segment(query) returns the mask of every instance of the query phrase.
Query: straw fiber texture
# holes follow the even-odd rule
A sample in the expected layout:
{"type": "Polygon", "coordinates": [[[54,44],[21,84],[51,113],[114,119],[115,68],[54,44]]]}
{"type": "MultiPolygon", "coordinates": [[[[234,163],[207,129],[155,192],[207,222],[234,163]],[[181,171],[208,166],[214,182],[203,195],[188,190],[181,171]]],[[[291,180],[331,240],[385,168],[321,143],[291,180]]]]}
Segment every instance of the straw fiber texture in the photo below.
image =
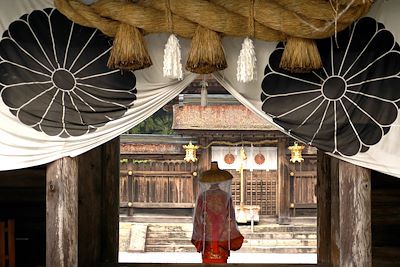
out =
{"type": "MultiPolygon", "coordinates": [[[[267,41],[286,41],[291,37],[310,39],[317,39],[329,37],[347,27],[355,20],[366,14],[372,4],[372,0],[250,0],[246,1],[242,0],[140,0],[136,1],[118,0],[100,0],[88,6],[77,0],[55,0],[55,5],[62,13],[75,22],[82,25],[97,28],[105,34],[111,37],[116,36],[119,23],[125,23],[142,30],[144,34],[160,32],[171,32],[181,37],[192,38],[199,26],[223,35],[246,37],[252,37],[267,41]]],[[[204,45],[200,44],[200,50],[204,45]]]]}

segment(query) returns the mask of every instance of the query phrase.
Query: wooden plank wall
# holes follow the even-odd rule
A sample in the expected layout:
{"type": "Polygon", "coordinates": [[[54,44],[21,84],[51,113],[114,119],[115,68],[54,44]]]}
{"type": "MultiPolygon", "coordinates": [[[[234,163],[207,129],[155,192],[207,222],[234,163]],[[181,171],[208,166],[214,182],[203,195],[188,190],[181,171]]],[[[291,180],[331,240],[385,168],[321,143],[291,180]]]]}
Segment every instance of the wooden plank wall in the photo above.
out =
{"type": "Polygon", "coordinates": [[[133,206],[166,208],[171,207],[183,207],[182,204],[187,204],[187,207],[192,207],[195,199],[194,179],[193,172],[196,171],[196,164],[186,162],[182,160],[146,160],[140,161],[128,159],[130,160],[123,160],[121,164],[120,181],[120,201],[124,207],[126,202],[132,202],[133,206]],[[132,171],[130,176],[127,172],[132,171]]]}
{"type": "Polygon", "coordinates": [[[317,199],[315,193],[315,188],[317,180],[317,175],[316,171],[302,171],[304,172],[299,172],[295,173],[294,180],[294,203],[299,204],[315,204],[317,203],[317,199]]]}
{"type": "Polygon", "coordinates": [[[373,171],[371,175],[372,198],[371,210],[372,216],[372,248],[373,266],[400,266],[400,185],[400,179],[373,171]]]}

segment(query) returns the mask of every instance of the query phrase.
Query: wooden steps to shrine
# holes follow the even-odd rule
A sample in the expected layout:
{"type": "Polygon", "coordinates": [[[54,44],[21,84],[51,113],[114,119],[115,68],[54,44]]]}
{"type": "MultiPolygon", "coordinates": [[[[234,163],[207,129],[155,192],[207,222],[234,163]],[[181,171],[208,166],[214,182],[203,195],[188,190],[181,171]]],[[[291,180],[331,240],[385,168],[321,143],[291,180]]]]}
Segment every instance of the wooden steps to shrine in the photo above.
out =
{"type": "MultiPolygon", "coordinates": [[[[243,245],[239,252],[266,253],[316,253],[317,243],[316,229],[316,224],[284,225],[270,224],[265,225],[255,225],[252,232],[251,226],[247,225],[239,226],[241,232],[245,238],[243,245]]],[[[135,234],[135,238],[131,238],[129,248],[143,248],[142,252],[195,252],[195,248],[190,242],[192,231],[192,224],[188,223],[147,223],[146,226],[146,233],[144,238],[138,238],[136,234],[131,232],[131,236],[135,234]],[[132,244],[132,242],[144,242],[144,244],[132,244]]],[[[133,223],[131,231],[138,228],[133,223]]],[[[143,229],[143,223],[140,228],[143,229]]],[[[135,252],[141,251],[137,249],[135,252]]]]}

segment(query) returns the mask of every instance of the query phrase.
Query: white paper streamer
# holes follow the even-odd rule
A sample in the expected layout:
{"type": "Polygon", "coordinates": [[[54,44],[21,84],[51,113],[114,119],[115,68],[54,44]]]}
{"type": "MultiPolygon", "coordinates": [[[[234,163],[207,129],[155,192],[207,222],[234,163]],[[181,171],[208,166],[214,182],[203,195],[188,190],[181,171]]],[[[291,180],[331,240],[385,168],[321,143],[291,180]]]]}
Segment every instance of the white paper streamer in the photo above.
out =
{"type": "Polygon", "coordinates": [[[250,82],[256,79],[257,72],[256,69],[256,61],[257,61],[255,52],[253,42],[249,37],[245,38],[242,44],[242,48],[239,55],[237,63],[237,81],[245,83],[250,82]]]}
{"type": "Polygon", "coordinates": [[[181,59],[181,53],[179,41],[177,37],[173,34],[172,33],[169,37],[164,50],[163,75],[165,77],[181,80],[183,79],[181,59]]]}

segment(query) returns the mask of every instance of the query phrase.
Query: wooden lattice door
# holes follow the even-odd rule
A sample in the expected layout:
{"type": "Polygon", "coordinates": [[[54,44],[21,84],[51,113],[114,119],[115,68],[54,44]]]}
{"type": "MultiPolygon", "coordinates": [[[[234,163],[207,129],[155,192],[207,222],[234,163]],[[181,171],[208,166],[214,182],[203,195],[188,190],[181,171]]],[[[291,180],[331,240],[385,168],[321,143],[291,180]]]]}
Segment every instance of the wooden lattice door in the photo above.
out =
{"type": "MultiPolygon", "coordinates": [[[[276,216],[276,207],[277,185],[277,174],[276,170],[253,170],[255,171],[244,170],[245,192],[245,196],[244,205],[257,205],[261,208],[259,214],[261,215],[276,216]]],[[[232,197],[235,205],[240,205],[240,173],[234,170],[229,170],[233,176],[232,185],[232,197]]]]}

